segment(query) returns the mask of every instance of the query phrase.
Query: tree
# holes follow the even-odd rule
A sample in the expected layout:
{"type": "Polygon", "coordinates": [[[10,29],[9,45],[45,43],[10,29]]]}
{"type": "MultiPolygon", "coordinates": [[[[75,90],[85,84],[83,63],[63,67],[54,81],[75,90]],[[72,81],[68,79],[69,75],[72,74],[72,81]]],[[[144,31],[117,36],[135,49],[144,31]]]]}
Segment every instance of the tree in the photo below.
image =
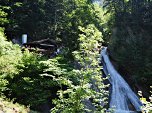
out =
{"type": "MultiPolygon", "coordinates": [[[[65,113],[69,112],[73,113],[84,112],[89,112],[104,113],[106,109],[105,110],[105,106],[107,102],[107,92],[105,89],[107,86],[103,84],[103,80],[101,73],[101,67],[100,67],[98,62],[99,54],[97,49],[99,45],[98,41],[99,42],[102,41],[101,38],[101,32],[99,32],[97,28],[93,25],[89,25],[85,28],[79,26],[79,30],[82,32],[79,36],[80,46],[80,50],[74,52],[75,59],[78,63],[80,65],[79,69],[74,69],[69,72],[67,70],[60,68],[56,68],[54,69],[51,64],[49,68],[45,71],[47,72],[44,76],[48,76],[53,78],[60,85],[61,89],[58,91],[59,99],[54,100],[54,104],[57,105],[50,111],[53,113],[60,112],[65,113]],[[55,76],[51,74],[47,74],[47,73],[52,71],[59,74],[58,76],[55,76]],[[76,82],[69,78],[67,75],[71,75],[72,74],[75,78],[76,82]],[[92,108],[91,108],[85,104],[89,101],[90,101],[92,108]],[[67,89],[64,89],[62,86],[63,84],[67,86],[67,89]]],[[[56,66],[59,66],[58,62],[56,66]]],[[[51,60],[51,62],[50,63],[54,60],[51,60]]]]}
{"type": "Polygon", "coordinates": [[[100,13],[101,9],[98,7],[97,9],[97,4],[95,7],[92,3],[91,0],[74,1],[68,0],[55,0],[57,1],[51,0],[37,0],[35,1],[29,1],[5,2],[2,4],[8,6],[11,8],[7,11],[8,13],[8,17],[10,21],[10,23],[6,28],[6,34],[9,34],[10,31],[16,35],[18,36],[24,33],[27,33],[30,38],[28,39],[31,40],[37,40],[47,38],[53,39],[60,42],[61,45],[63,45],[68,48],[70,54],[69,55],[71,54],[73,50],[79,49],[78,45],[79,41],[76,39],[78,39],[79,29],[78,31],[78,26],[85,26],[88,24],[92,24],[97,25],[98,29],[102,30],[102,24],[101,26],[102,21],[102,17],[100,13]]]}

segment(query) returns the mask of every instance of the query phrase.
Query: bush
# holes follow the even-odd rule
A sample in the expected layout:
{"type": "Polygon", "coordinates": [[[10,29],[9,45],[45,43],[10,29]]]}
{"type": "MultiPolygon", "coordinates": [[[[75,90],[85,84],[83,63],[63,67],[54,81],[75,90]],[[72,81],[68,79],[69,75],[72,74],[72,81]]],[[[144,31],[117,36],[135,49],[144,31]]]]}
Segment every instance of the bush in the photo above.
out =
{"type": "Polygon", "coordinates": [[[105,87],[106,87],[103,83],[103,79],[101,73],[101,67],[99,67],[98,60],[99,55],[97,50],[98,46],[98,42],[101,41],[101,34],[98,30],[94,25],[89,25],[85,28],[81,27],[79,28],[81,32],[79,40],[80,42],[80,50],[74,52],[75,60],[78,64],[80,66],[76,68],[69,71],[67,68],[62,68],[62,66],[57,60],[51,59],[49,63],[48,61],[44,62],[44,63],[48,64],[49,69],[46,69],[46,74],[43,74],[43,76],[47,76],[51,78],[55,81],[57,82],[60,87],[60,90],[58,90],[58,98],[57,98],[53,101],[55,105],[55,107],[51,109],[51,112],[54,113],[59,112],[66,113],[70,112],[71,113],[75,113],[82,112],[80,113],[87,112],[105,112],[105,110],[104,106],[106,105],[107,101],[107,91],[105,91],[105,87]],[[91,106],[91,108],[86,105],[90,102],[91,106]],[[73,80],[71,79],[72,75],[75,79],[73,80]]]}
{"type": "MultiPolygon", "coordinates": [[[[20,64],[17,65],[17,68],[20,70],[18,74],[16,74],[13,78],[9,80],[9,84],[7,86],[9,89],[7,92],[8,97],[13,98],[14,98],[15,101],[25,105],[29,105],[32,109],[37,110],[41,110],[40,107],[41,106],[45,105],[43,104],[48,104],[48,103],[51,99],[49,98],[55,98],[53,97],[57,87],[54,81],[50,78],[42,76],[40,75],[44,72],[42,71],[48,66],[46,66],[40,61],[45,61],[46,59],[39,55],[35,53],[32,53],[27,50],[23,52],[20,64]]],[[[49,104],[48,106],[50,106],[49,104]]]]}
{"type": "MultiPolygon", "coordinates": [[[[140,99],[143,104],[142,109],[142,113],[151,113],[152,111],[152,95],[149,97],[149,101],[146,100],[146,98],[144,98],[141,91],[138,92],[138,93],[141,98],[140,99]]],[[[151,95],[152,93],[152,91],[150,91],[151,95]]],[[[152,89],[152,86],[151,87],[152,89]]]]}
{"type": "Polygon", "coordinates": [[[20,70],[17,67],[17,66],[21,61],[22,54],[19,46],[18,45],[14,45],[10,42],[6,41],[6,39],[4,35],[2,28],[0,31],[0,43],[1,41],[0,46],[0,82],[1,80],[0,85],[0,92],[6,90],[6,86],[8,83],[8,79],[14,78],[13,77],[17,74],[18,74],[20,70]]]}
{"type": "Polygon", "coordinates": [[[12,101],[10,101],[7,99],[3,97],[0,97],[0,112],[11,113],[29,113],[30,109],[24,106],[17,103],[14,104],[12,101]]]}
{"type": "Polygon", "coordinates": [[[54,87],[57,87],[54,81],[51,79],[47,77],[41,76],[41,75],[46,67],[41,61],[47,60],[43,57],[35,53],[32,53],[27,50],[23,51],[21,49],[18,45],[14,45],[10,42],[7,41],[4,35],[3,30],[1,30],[0,35],[0,69],[1,67],[0,74],[0,93],[4,93],[8,98],[14,99],[14,101],[18,102],[25,105],[29,105],[34,109],[38,109],[40,105],[42,105],[50,100],[50,98],[55,98],[54,96],[56,92],[56,88],[54,87]]]}

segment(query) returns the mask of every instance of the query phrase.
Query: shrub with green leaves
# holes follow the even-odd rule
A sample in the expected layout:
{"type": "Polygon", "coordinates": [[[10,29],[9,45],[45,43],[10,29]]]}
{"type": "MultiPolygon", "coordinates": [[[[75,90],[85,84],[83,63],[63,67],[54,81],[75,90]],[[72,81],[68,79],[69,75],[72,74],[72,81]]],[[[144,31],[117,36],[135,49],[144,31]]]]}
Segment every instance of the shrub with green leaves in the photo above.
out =
{"type": "MultiPolygon", "coordinates": [[[[150,91],[151,95],[150,94],[149,100],[146,100],[146,98],[144,98],[141,91],[138,91],[138,95],[140,96],[140,99],[143,104],[142,108],[141,106],[142,113],[152,113],[152,91],[150,91]]],[[[150,87],[151,89],[152,87],[152,86],[150,87]]]]}
{"type": "Polygon", "coordinates": [[[13,101],[11,101],[3,97],[0,97],[0,112],[3,113],[29,113],[29,110],[31,112],[29,108],[24,106],[17,103],[13,103],[13,101]]]}
{"type": "Polygon", "coordinates": [[[22,54],[19,46],[18,45],[14,45],[10,42],[6,41],[6,39],[3,32],[3,31],[1,27],[0,34],[0,43],[1,41],[0,46],[0,82],[1,80],[0,85],[0,92],[6,90],[6,88],[4,88],[8,83],[8,79],[10,79],[14,77],[16,73],[17,75],[19,72],[19,68],[18,70],[17,66],[21,61],[22,54]]]}
{"type": "MultiPolygon", "coordinates": [[[[6,88],[10,88],[4,93],[6,94],[7,92],[7,97],[11,98],[15,98],[15,101],[25,105],[29,105],[31,109],[36,110],[40,110],[41,112],[42,108],[39,106],[43,106],[44,104],[48,104],[51,99],[52,98],[56,98],[54,97],[57,87],[58,87],[54,81],[52,79],[41,75],[42,74],[44,69],[48,67],[42,63],[42,61],[46,61],[46,59],[40,55],[36,54],[37,53],[32,53],[27,50],[25,50],[22,54],[22,56],[20,64],[17,65],[17,68],[20,70],[18,74],[17,74],[11,79],[9,79],[9,83],[6,88]]],[[[47,105],[50,106],[52,105],[47,105]]]]}
{"type": "Polygon", "coordinates": [[[43,69],[47,67],[40,62],[47,60],[41,56],[35,53],[32,53],[27,50],[23,51],[21,49],[18,45],[14,45],[10,42],[7,41],[4,35],[3,30],[1,30],[0,35],[0,83],[0,93],[1,93],[5,94],[8,98],[13,99],[15,101],[25,105],[30,105],[31,108],[38,109],[41,104],[47,103],[50,99],[48,98],[53,98],[52,94],[57,91],[52,90],[55,86],[56,88],[54,81],[53,82],[52,79],[39,75],[43,73],[43,69]]]}
{"type": "Polygon", "coordinates": [[[105,88],[108,87],[103,84],[103,80],[101,72],[101,68],[98,61],[99,55],[98,47],[100,42],[102,41],[102,35],[94,25],[89,25],[85,28],[81,27],[78,28],[81,32],[79,39],[80,43],[80,48],[78,51],[74,51],[73,53],[75,57],[75,62],[77,62],[78,66],[76,69],[68,70],[66,68],[62,68],[61,64],[56,60],[52,59],[48,61],[44,62],[44,63],[48,64],[49,68],[45,70],[46,73],[42,76],[47,76],[52,78],[60,86],[60,90],[58,90],[58,100],[57,98],[53,101],[55,105],[55,107],[51,109],[52,113],[60,112],[65,113],[76,113],[80,112],[82,113],[88,111],[86,112],[91,112],[104,113],[105,111],[104,105],[106,105],[107,101],[107,97],[106,97],[108,94],[105,88]],[[71,78],[72,75],[75,79],[73,81],[71,78]],[[91,107],[90,107],[86,104],[90,103],[91,107]]]}

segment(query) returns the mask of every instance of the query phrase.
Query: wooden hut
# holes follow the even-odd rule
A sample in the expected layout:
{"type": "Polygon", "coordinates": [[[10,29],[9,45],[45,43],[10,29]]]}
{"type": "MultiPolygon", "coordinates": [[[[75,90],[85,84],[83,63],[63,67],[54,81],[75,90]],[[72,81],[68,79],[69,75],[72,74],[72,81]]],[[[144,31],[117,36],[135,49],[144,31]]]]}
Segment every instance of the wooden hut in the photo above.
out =
{"type": "Polygon", "coordinates": [[[27,43],[25,43],[22,45],[30,51],[35,51],[42,54],[47,56],[50,57],[57,49],[57,44],[54,40],[50,39],[42,39],[44,40],[40,40],[27,43]]]}

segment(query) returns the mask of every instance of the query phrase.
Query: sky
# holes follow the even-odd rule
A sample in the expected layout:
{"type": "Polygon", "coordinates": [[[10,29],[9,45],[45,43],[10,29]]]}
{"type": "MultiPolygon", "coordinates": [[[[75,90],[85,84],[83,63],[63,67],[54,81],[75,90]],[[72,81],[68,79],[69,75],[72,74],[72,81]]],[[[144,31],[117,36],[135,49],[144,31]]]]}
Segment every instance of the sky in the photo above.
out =
{"type": "Polygon", "coordinates": [[[94,3],[100,3],[98,4],[102,5],[104,0],[93,0],[94,3]]]}

